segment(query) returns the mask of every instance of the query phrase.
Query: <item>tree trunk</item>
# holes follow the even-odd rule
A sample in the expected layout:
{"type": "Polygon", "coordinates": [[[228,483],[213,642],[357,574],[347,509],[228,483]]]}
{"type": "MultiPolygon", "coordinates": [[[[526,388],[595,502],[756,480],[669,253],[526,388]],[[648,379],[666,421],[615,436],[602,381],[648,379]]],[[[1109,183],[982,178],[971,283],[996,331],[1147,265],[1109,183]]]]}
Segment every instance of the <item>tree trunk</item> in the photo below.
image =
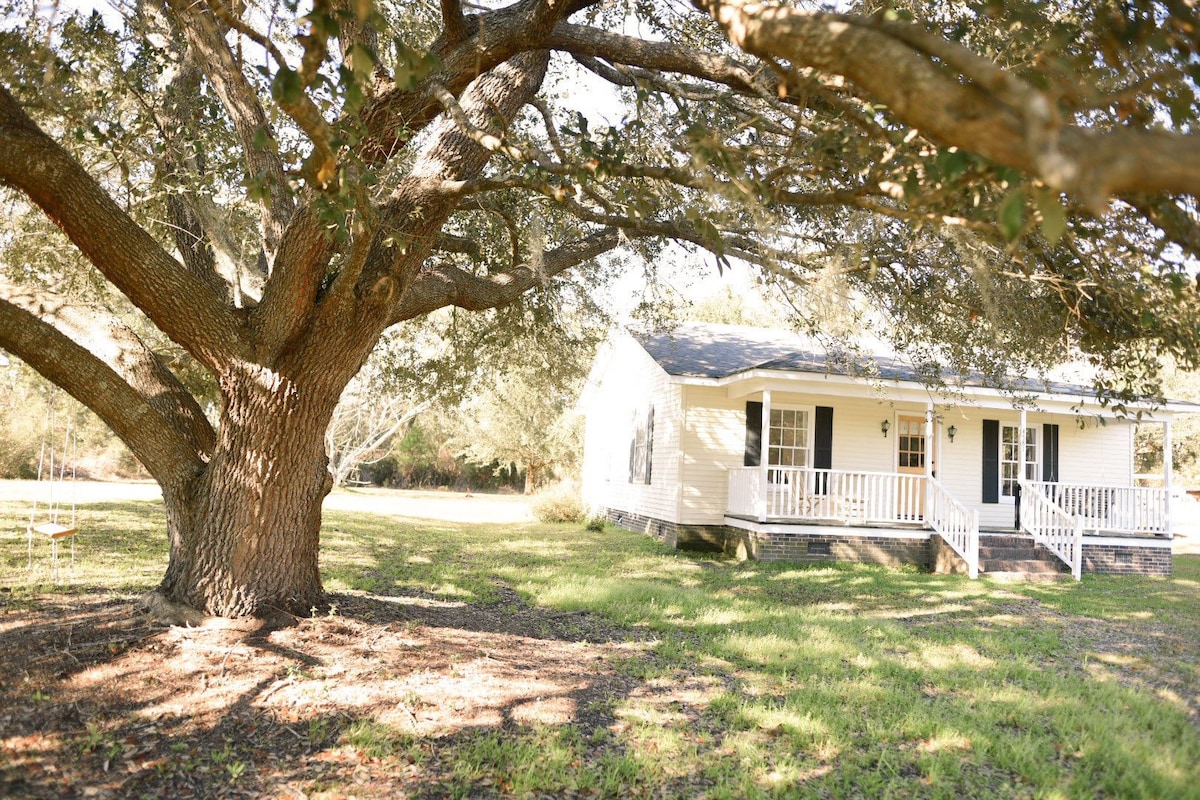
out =
{"type": "Polygon", "coordinates": [[[324,599],[318,568],[319,533],[322,501],[332,486],[324,444],[324,433],[337,399],[304,390],[284,376],[250,367],[246,375],[224,387],[225,406],[213,458],[192,486],[164,490],[170,541],[170,562],[159,591],[167,600],[213,615],[229,617],[264,616],[278,610],[305,616],[324,599]]]}

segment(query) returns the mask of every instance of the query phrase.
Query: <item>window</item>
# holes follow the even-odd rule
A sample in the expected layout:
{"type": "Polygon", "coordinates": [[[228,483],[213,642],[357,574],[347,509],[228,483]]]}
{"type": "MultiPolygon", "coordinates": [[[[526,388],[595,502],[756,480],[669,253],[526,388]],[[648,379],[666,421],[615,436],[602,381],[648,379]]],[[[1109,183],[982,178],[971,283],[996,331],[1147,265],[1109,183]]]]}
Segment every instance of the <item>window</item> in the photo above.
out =
{"type": "Polygon", "coordinates": [[[923,468],[925,464],[925,422],[911,419],[901,418],[898,423],[898,466],[902,468],[923,468]]]}
{"type": "Polygon", "coordinates": [[[633,430],[630,447],[629,478],[630,483],[651,484],[654,419],[654,408],[651,404],[644,413],[639,410],[634,413],[633,430]]]}
{"type": "Polygon", "coordinates": [[[806,467],[810,465],[810,412],[806,410],[772,408],[770,414],[770,427],[768,445],[768,465],[784,467],[806,467]]]}
{"type": "MultiPolygon", "coordinates": [[[[1000,456],[1000,468],[1001,494],[1006,497],[1014,497],[1019,480],[1021,456],[1018,426],[1003,425],[1001,429],[1000,456]]],[[[1026,464],[1025,480],[1037,480],[1040,475],[1039,466],[1037,428],[1026,428],[1025,460],[1026,464]]]]}

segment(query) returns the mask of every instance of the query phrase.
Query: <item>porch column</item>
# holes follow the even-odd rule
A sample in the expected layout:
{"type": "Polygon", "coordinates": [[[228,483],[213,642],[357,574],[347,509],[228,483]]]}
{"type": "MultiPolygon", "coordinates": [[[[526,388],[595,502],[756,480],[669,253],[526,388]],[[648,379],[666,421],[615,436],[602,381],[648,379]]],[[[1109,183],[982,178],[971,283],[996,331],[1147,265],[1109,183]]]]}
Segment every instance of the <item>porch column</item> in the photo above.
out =
{"type": "Polygon", "coordinates": [[[925,417],[925,429],[924,433],[925,443],[924,461],[925,471],[922,511],[921,518],[927,522],[932,509],[932,492],[934,440],[934,425],[935,413],[932,401],[928,401],[925,417]]]}
{"type": "Polygon", "coordinates": [[[763,393],[759,469],[758,517],[760,522],[765,522],[767,517],[769,486],[768,480],[771,403],[771,393],[769,389],[764,389],[763,393]]]}
{"type": "Polygon", "coordinates": [[[1171,420],[1168,418],[1163,421],[1164,430],[1163,449],[1164,473],[1164,489],[1166,496],[1166,531],[1168,535],[1173,537],[1172,501],[1173,455],[1172,432],[1171,420]]]}
{"type": "Polygon", "coordinates": [[[1019,449],[1019,463],[1018,482],[1015,490],[1014,509],[1014,529],[1021,530],[1020,514],[1023,488],[1020,483],[1026,480],[1027,467],[1026,460],[1027,438],[1027,412],[1025,408],[1020,408],[1018,445],[1019,449]]]}
{"type": "Polygon", "coordinates": [[[935,413],[932,401],[927,403],[925,425],[925,452],[924,456],[925,466],[925,475],[927,479],[933,478],[934,428],[935,413]]]}
{"type": "Polygon", "coordinates": [[[1023,407],[1020,411],[1019,426],[1019,481],[1026,480],[1027,468],[1026,459],[1027,437],[1027,412],[1023,407]]]}

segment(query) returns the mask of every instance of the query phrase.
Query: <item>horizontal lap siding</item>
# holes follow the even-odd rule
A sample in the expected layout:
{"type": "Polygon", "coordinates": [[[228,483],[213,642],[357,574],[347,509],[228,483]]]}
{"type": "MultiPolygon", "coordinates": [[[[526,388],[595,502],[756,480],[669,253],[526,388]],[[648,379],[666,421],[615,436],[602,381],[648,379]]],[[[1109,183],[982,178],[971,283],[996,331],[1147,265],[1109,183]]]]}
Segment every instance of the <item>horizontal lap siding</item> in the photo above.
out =
{"type": "Polygon", "coordinates": [[[632,338],[620,337],[609,342],[599,358],[604,360],[590,378],[594,382],[585,414],[583,485],[584,502],[591,508],[616,509],[655,519],[677,521],[678,513],[680,409],[680,389],[632,338]],[[629,483],[629,455],[635,409],[645,411],[652,402],[654,407],[654,424],[651,481],[650,485],[629,483]]]}
{"type": "Polygon", "coordinates": [[[730,400],[724,388],[683,386],[684,418],[682,449],[681,521],[691,524],[718,524],[723,520],[728,494],[728,469],[742,466],[745,443],[745,399],[730,400]]]}

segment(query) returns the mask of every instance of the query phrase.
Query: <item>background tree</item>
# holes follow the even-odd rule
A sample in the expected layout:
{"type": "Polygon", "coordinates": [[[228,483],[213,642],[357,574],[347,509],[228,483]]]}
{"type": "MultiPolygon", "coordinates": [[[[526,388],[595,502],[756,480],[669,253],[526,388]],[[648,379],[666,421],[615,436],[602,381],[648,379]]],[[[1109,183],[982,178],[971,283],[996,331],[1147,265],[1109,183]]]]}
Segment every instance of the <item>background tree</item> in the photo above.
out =
{"type": "Polygon", "coordinates": [[[458,0],[399,7],[317,0],[311,6],[129,0],[113,6],[121,20],[62,13],[47,19],[27,0],[7,0],[0,43],[0,178],[5,191],[5,268],[0,290],[0,345],[96,411],[163,486],[172,555],[158,595],[169,602],[225,616],[308,610],[322,600],[317,564],[321,500],[331,484],[323,436],[339,397],[387,330],[439,310],[479,335],[460,338],[457,353],[499,359],[525,319],[553,325],[554,311],[605,292],[605,254],[621,251],[653,267],[669,240],[703,252],[720,267],[737,258],[808,293],[831,273],[880,303],[902,343],[936,341],[953,367],[981,359],[995,372],[1082,355],[1097,365],[1101,389],[1117,399],[1158,391],[1156,360],[1171,353],[1190,367],[1199,353],[1196,286],[1186,261],[1197,254],[1196,11],[1189,3],[925,3],[893,8],[862,4],[837,14],[727,0],[696,0],[698,6],[526,0],[468,13],[458,0]],[[588,111],[603,85],[621,109],[604,125],[588,111]],[[216,425],[204,415],[206,391],[219,399],[216,425]]]}

